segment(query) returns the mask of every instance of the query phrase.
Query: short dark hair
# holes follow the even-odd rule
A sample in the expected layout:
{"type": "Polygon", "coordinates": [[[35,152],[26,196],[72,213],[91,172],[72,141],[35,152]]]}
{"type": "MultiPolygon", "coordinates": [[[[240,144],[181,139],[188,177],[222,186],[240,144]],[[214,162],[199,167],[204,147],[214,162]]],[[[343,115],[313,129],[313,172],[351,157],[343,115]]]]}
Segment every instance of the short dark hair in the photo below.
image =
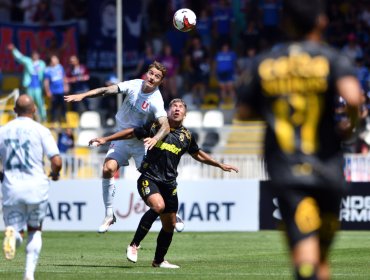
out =
{"type": "Polygon", "coordinates": [[[297,35],[304,35],[308,33],[313,30],[317,23],[319,15],[325,14],[325,0],[283,0],[283,16],[287,21],[286,23],[290,26],[284,26],[289,30],[293,29],[297,35]]]}
{"type": "Polygon", "coordinates": [[[178,103],[178,102],[183,104],[185,108],[186,112],[187,110],[187,105],[184,100],[183,100],[180,98],[174,98],[176,99],[172,99],[169,104],[169,109],[174,103],[178,103]]]}

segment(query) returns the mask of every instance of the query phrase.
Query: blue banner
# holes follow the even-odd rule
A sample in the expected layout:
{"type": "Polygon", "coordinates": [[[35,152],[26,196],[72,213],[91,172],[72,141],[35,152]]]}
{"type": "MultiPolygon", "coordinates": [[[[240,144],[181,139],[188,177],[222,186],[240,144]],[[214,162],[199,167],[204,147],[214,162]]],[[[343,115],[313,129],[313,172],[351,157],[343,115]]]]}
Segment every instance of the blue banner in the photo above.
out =
{"type": "MultiPolygon", "coordinates": [[[[87,68],[97,70],[111,70],[115,68],[116,62],[116,40],[117,36],[116,19],[116,0],[110,0],[100,1],[98,0],[89,0],[88,37],[87,68]]],[[[129,67],[137,65],[139,54],[139,47],[142,30],[143,17],[141,11],[141,1],[123,1],[122,25],[123,31],[123,67],[129,67]]]]}

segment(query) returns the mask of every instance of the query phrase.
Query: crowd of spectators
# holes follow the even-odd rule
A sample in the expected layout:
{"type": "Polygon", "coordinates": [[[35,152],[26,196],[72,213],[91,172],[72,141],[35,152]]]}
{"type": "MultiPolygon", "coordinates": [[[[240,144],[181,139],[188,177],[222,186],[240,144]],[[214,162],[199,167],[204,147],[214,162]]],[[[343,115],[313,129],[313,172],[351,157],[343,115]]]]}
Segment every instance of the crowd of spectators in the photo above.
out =
{"type": "MultiPolygon", "coordinates": [[[[235,97],[243,80],[248,78],[253,58],[257,54],[283,39],[279,23],[282,16],[282,0],[206,0],[143,0],[143,18],[141,42],[139,49],[140,55],[134,68],[125,69],[124,78],[141,78],[148,64],[155,60],[162,62],[168,69],[168,75],[161,89],[166,105],[173,97],[183,97],[191,108],[207,108],[211,105],[223,109],[233,109],[235,97]],[[174,30],[172,23],[172,16],[176,10],[184,7],[190,8],[197,14],[197,25],[195,30],[185,33],[174,30]]],[[[86,39],[88,27],[88,0],[6,0],[0,2],[0,13],[3,21],[33,23],[44,25],[59,21],[72,19],[78,21],[80,29],[78,54],[71,56],[69,65],[60,65],[65,73],[64,93],[72,94],[92,88],[91,83],[94,75],[99,76],[98,83],[94,78],[94,86],[99,85],[103,86],[111,81],[116,81],[115,69],[105,72],[95,73],[86,68],[86,39]]],[[[325,37],[327,43],[337,48],[350,57],[356,63],[356,67],[366,99],[369,100],[370,90],[370,74],[369,70],[370,60],[370,1],[362,0],[356,1],[344,0],[328,1],[329,28],[325,37]]],[[[363,152],[369,149],[370,140],[368,106],[363,107],[362,144],[348,145],[349,152],[363,152]]],[[[79,108],[66,108],[80,113],[85,110],[95,109],[107,114],[101,119],[113,119],[109,114],[115,110],[102,110],[116,107],[116,100],[102,100],[100,104],[93,105],[88,103],[79,108]]],[[[51,104],[60,110],[63,116],[65,109],[56,96],[51,104]]],[[[338,100],[338,118],[344,115],[345,105],[342,100],[338,100]]],[[[54,55],[64,47],[62,43],[54,46],[49,55],[54,55]]],[[[50,68],[54,65],[49,65],[49,71],[46,77],[51,77],[50,68]]],[[[52,120],[59,120],[53,113],[52,120]]],[[[55,96],[52,91],[48,90],[50,96],[55,96]]]]}

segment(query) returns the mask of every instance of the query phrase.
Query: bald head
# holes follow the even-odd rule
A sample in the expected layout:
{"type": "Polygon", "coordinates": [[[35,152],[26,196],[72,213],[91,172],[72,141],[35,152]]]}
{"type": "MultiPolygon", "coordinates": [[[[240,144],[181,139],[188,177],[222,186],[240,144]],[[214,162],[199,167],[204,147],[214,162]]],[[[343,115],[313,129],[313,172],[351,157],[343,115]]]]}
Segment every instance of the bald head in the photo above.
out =
{"type": "Polygon", "coordinates": [[[26,116],[33,117],[33,115],[35,112],[35,106],[34,102],[31,97],[25,94],[21,95],[20,95],[15,104],[15,108],[14,109],[18,116],[26,116]]]}

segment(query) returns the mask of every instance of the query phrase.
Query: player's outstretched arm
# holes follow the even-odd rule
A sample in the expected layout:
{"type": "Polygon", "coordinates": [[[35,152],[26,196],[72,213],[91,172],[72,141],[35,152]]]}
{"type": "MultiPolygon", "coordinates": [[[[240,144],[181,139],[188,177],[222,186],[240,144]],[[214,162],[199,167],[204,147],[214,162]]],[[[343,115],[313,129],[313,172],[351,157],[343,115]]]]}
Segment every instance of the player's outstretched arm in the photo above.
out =
{"type": "Polygon", "coordinates": [[[103,145],[107,142],[113,141],[116,140],[120,140],[129,139],[135,137],[134,130],[134,128],[128,128],[105,137],[101,137],[92,139],[89,141],[89,146],[94,145],[99,146],[103,145]]]}
{"type": "Polygon", "coordinates": [[[224,171],[228,172],[235,171],[237,174],[239,170],[237,167],[230,165],[221,163],[212,158],[210,155],[205,152],[201,150],[200,150],[196,153],[191,155],[194,159],[204,164],[210,165],[221,168],[224,171]]]}
{"type": "Polygon", "coordinates": [[[158,123],[160,124],[160,128],[156,134],[151,138],[149,137],[144,139],[144,145],[150,150],[155,146],[157,142],[161,140],[166,136],[167,136],[170,131],[170,127],[169,125],[168,118],[166,117],[161,117],[159,118],[158,119],[158,123]]]}
{"type": "Polygon", "coordinates": [[[119,89],[117,85],[112,85],[112,86],[96,88],[97,89],[90,90],[84,93],[69,95],[64,96],[64,100],[67,102],[78,102],[84,99],[85,98],[91,98],[103,96],[112,95],[119,93],[119,89]]]}

